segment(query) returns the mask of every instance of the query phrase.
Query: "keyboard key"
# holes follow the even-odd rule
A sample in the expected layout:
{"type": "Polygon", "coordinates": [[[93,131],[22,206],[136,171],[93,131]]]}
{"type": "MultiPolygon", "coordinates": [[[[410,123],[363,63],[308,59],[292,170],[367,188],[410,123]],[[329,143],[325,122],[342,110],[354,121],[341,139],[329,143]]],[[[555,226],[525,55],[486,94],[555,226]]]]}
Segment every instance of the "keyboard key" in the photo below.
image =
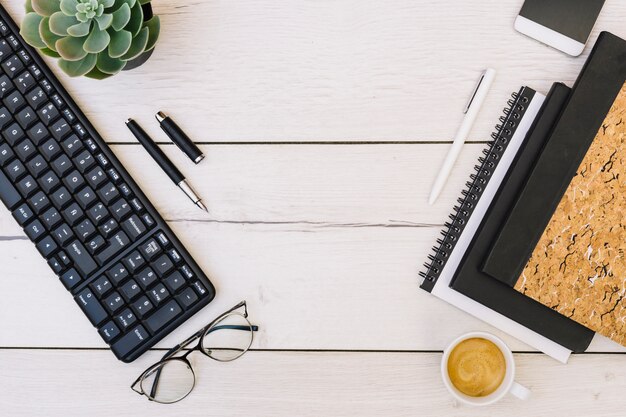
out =
{"type": "Polygon", "coordinates": [[[28,68],[31,73],[37,80],[41,79],[43,76],[43,74],[40,68],[35,64],[31,64],[28,68]]]}
{"type": "Polygon", "coordinates": [[[18,51],[18,55],[24,64],[28,66],[31,63],[32,59],[31,57],[26,50],[23,49],[18,51]]]}
{"type": "MultiPolygon", "coordinates": [[[[66,108],[62,111],[62,113],[64,117],[68,122],[70,124],[72,124],[77,120],[75,115],[70,109],[66,108]]],[[[49,91],[47,90],[49,89],[44,87],[44,90],[49,91]]],[[[42,81],[42,86],[44,86],[44,81],[42,81]]]]}
{"type": "Polygon", "coordinates": [[[118,185],[118,188],[123,197],[127,199],[130,199],[132,196],[133,195],[131,190],[129,186],[125,183],[122,183],[118,185]]]}
{"type": "Polygon", "coordinates": [[[88,210],[87,214],[90,219],[97,225],[102,223],[102,222],[109,217],[108,209],[101,203],[95,204],[95,206],[88,210]]]}
{"type": "Polygon", "coordinates": [[[174,248],[172,248],[167,251],[167,253],[168,255],[173,262],[175,264],[179,264],[181,261],[182,263],[182,258],[178,251],[174,248]]]}
{"type": "Polygon", "coordinates": [[[139,319],[142,319],[150,313],[154,309],[154,305],[152,303],[146,296],[142,296],[136,301],[131,304],[131,306],[139,319]]]}
{"type": "Polygon", "coordinates": [[[2,132],[2,135],[7,142],[12,146],[14,146],[25,137],[24,131],[18,123],[14,123],[11,125],[2,132]]]}
{"type": "MultiPolygon", "coordinates": [[[[38,146],[42,144],[49,137],[49,133],[45,126],[39,121],[37,124],[29,129],[27,133],[30,139],[38,146]]],[[[31,108],[27,108],[28,111],[33,111],[29,109],[31,108]]]]}
{"type": "Polygon", "coordinates": [[[0,199],[4,204],[10,210],[14,209],[22,200],[22,196],[18,193],[13,184],[4,174],[0,169],[0,199]]]}
{"type": "Polygon", "coordinates": [[[39,191],[32,197],[28,200],[30,205],[34,210],[38,214],[39,214],[46,210],[50,206],[50,202],[47,196],[41,191],[39,191]]]}
{"type": "Polygon", "coordinates": [[[27,129],[31,126],[37,121],[36,114],[32,108],[26,107],[19,112],[15,117],[19,124],[23,129],[27,129]]]}
{"type": "Polygon", "coordinates": [[[54,138],[58,141],[62,141],[71,131],[70,125],[63,119],[60,119],[54,123],[51,127],[51,132],[54,138]]]}
{"type": "Polygon", "coordinates": [[[165,284],[171,293],[175,293],[181,288],[182,288],[185,283],[183,276],[177,271],[175,271],[171,274],[164,280],[165,284]]]}
{"type": "Polygon", "coordinates": [[[59,212],[54,208],[50,208],[45,212],[41,215],[41,219],[45,226],[50,230],[57,226],[58,224],[62,222],[62,218],[59,212]]]}
{"type": "Polygon", "coordinates": [[[155,239],[152,238],[146,243],[140,246],[140,250],[143,255],[147,260],[151,260],[155,258],[159,254],[162,252],[162,249],[155,239]]]}
{"type": "Polygon", "coordinates": [[[152,269],[148,267],[141,271],[136,277],[140,285],[144,291],[157,281],[157,275],[152,269]]]}
{"type": "Polygon", "coordinates": [[[0,20],[0,34],[4,36],[8,35],[10,32],[10,30],[8,26],[4,20],[0,20]]]}
{"type": "Polygon", "coordinates": [[[113,292],[109,297],[105,299],[104,304],[105,308],[112,314],[113,314],[119,310],[124,306],[124,301],[121,296],[118,292],[113,292]]]}
{"type": "Polygon", "coordinates": [[[74,170],[63,179],[65,184],[71,193],[74,193],[85,185],[85,181],[81,174],[76,170],[74,170]]]}
{"type": "Polygon", "coordinates": [[[39,177],[48,169],[48,165],[42,155],[36,155],[34,158],[27,162],[26,167],[35,178],[39,177]]]}
{"type": "Polygon", "coordinates": [[[107,179],[107,178],[102,168],[96,167],[86,174],[86,178],[88,183],[95,189],[99,188],[107,179]]]}
{"type": "Polygon", "coordinates": [[[96,295],[101,298],[114,288],[110,281],[106,276],[102,276],[92,283],[91,285],[96,295]]]}
{"type": "Polygon", "coordinates": [[[61,154],[62,151],[60,145],[53,139],[49,139],[39,148],[41,152],[47,161],[51,161],[61,154]]]}
{"type": "Polygon", "coordinates": [[[188,281],[194,277],[194,274],[191,269],[188,265],[184,265],[180,267],[180,271],[183,275],[188,281]]]}
{"type": "Polygon", "coordinates": [[[50,98],[51,100],[59,110],[65,107],[65,103],[63,99],[58,95],[60,94],[53,94],[50,98]]]}
{"type": "Polygon", "coordinates": [[[28,222],[34,218],[34,214],[28,205],[24,203],[14,210],[12,214],[20,226],[24,226],[28,222]]]}
{"type": "Polygon", "coordinates": [[[28,198],[38,190],[38,185],[32,176],[28,175],[21,180],[16,184],[17,188],[20,193],[24,198],[28,198]]]}
{"type": "Polygon", "coordinates": [[[15,182],[27,173],[26,169],[22,163],[16,159],[9,163],[6,167],[6,171],[5,171],[12,182],[15,182]]]}
{"type": "Polygon", "coordinates": [[[20,48],[21,47],[20,43],[15,35],[11,34],[6,37],[6,39],[7,41],[14,51],[20,48]]]}
{"type": "Polygon", "coordinates": [[[113,168],[111,168],[107,170],[107,173],[109,177],[113,183],[117,184],[121,181],[121,177],[119,173],[113,168]]]}
{"type": "Polygon", "coordinates": [[[11,114],[6,107],[4,107],[0,106],[0,129],[4,129],[6,127],[11,123],[13,118],[11,114]]]}
{"type": "Polygon", "coordinates": [[[151,264],[152,267],[157,273],[160,277],[163,277],[174,269],[173,263],[167,255],[163,254],[156,260],[151,264]]]}
{"type": "Polygon", "coordinates": [[[146,263],[145,259],[141,255],[138,251],[134,251],[128,256],[123,261],[127,268],[133,273],[134,273],[143,267],[146,263]]]}
{"type": "Polygon", "coordinates": [[[39,109],[47,100],[46,94],[41,87],[37,87],[26,94],[26,100],[30,106],[35,109],[39,109]]]}
{"type": "Polygon", "coordinates": [[[48,236],[44,237],[40,242],[36,244],[36,247],[42,256],[47,259],[58,250],[58,246],[52,237],[48,235],[48,236]]]}
{"type": "Polygon", "coordinates": [[[141,236],[146,232],[146,228],[141,221],[137,215],[133,215],[121,224],[125,232],[129,235],[130,239],[134,241],[141,236]]]}
{"type": "Polygon", "coordinates": [[[122,333],[113,321],[108,321],[104,326],[99,329],[99,332],[101,336],[106,343],[109,343],[122,333]]]}
{"type": "Polygon", "coordinates": [[[86,315],[94,326],[98,326],[109,317],[106,312],[91,290],[87,288],[78,294],[75,298],[76,301],[86,315]]]}
{"type": "Polygon", "coordinates": [[[61,275],[60,280],[68,290],[71,290],[77,286],[82,280],[82,278],[74,268],[73,268],[61,275]]]}
{"type": "Polygon", "coordinates": [[[13,114],[17,113],[19,110],[27,104],[22,94],[17,91],[14,91],[5,98],[3,102],[10,112],[13,114]]]}
{"type": "Polygon", "coordinates": [[[155,226],[156,222],[154,220],[150,215],[146,213],[141,216],[141,218],[143,222],[148,230],[155,226]]]}
{"type": "Polygon", "coordinates": [[[169,246],[170,242],[166,235],[162,231],[158,231],[155,236],[160,245],[165,248],[168,246],[169,246]]]}
{"type": "Polygon", "coordinates": [[[91,256],[87,252],[84,246],[77,240],[71,243],[67,249],[69,257],[71,258],[79,273],[86,277],[97,269],[97,265],[91,256]]]}
{"type": "Polygon", "coordinates": [[[100,233],[107,239],[113,235],[119,228],[119,224],[113,219],[108,219],[110,220],[105,221],[99,228],[100,233]]]}
{"type": "Polygon", "coordinates": [[[54,120],[55,121],[58,118],[60,114],[57,108],[51,103],[47,103],[37,112],[39,116],[42,121],[46,126],[50,126],[54,120]]]}
{"type": "Polygon", "coordinates": [[[94,255],[101,250],[106,246],[106,242],[104,238],[102,236],[98,235],[94,237],[86,244],[89,251],[92,255],[94,255]]]}
{"type": "Polygon", "coordinates": [[[69,204],[72,200],[71,195],[66,188],[62,186],[52,194],[52,202],[58,210],[62,209],[69,204]]]}
{"type": "Polygon", "coordinates": [[[133,209],[136,213],[141,213],[144,209],[144,207],[138,198],[134,198],[130,200],[130,204],[133,209]]]}
{"type": "MultiPolygon", "coordinates": [[[[3,60],[8,57],[13,53],[13,51],[11,47],[6,40],[2,39],[0,41],[0,61],[3,60]]],[[[5,75],[5,76],[8,80],[8,76],[5,75]]]]}
{"type": "Polygon", "coordinates": [[[7,163],[13,159],[15,155],[14,153],[8,144],[4,143],[4,144],[0,145],[0,167],[7,165],[7,163]]]}
{"type": "Polygon", "coordinates": [[[124,332],[137,321],[137,317],[133,311],[127,308],[120,313],[120,314],[115,317],[115,320],[124,332]]]}
{"type": "Polygon", "coordinates": [[[83,209],[86,209],[96,202],[97,198],[96,194],[91,187],[87,186],[80,190],[75,196],[78,202],[83,209]]]}
{"type": "Polygon", "coordinates": [[[69,226],[74,226],[80,222],[84,216],[84,212],[77,203],[72,203],[69,207],[62,212],[62,215],[66,221],[71,225],[69,226]]]}
{"type": "Polygon", "coordinates": [[[14,148],[15,152],[20,159],[25,162],[31,158],[35,154],[37,150],[33,144],[29,139],[26,139],[21,142],[14,148]]]}
{"type": "Polygon", "coordinates": [[[101,188],[97,192],[104,204],[108,206],[119,197],[119,192],[115,186],[112,183],[108,182],[101,188]]]}
{"type": "Polygon", "coordinates": [[[111,345],[112,351],[119,357],[125,357],[144,343],[149,339],[149,335],[145,329],[142,325],[138,325],[128,333],[119,339],[118,341],[111,345]]]}
{"type": "MultiPolygon", "coordinates": [[[[62,146],[66,153],[71,157],[76,156],[84,147],[84,146],[80,139],[74,134],[70,136],[62,142],[62,146]]],[[[61,123],[64,121],[62,120],[56,123],[61,123]]]]}
{"type": "Polygon", "coordinates": [[[113,284],[117,287],[127,278],[129,277],[129,273],[126,267],[119,263],[118,263],[109,270],[106,274],[111,280],[113,284]]]}
{"type": "Polygon", "coordinates": [[[48,264],[55,274],[59,274],[65,269],[61,263],[56,257],[53,257],[48,260],[48,264]]]}
{"type": "Polygon", "coordinates": [[[148,296],[154,304],[158,305],[164,302],[170,295],[168,291],[163,284],[157,284],[155,287],[148,291],[148,296]]]}
{"type": "Polygon", "coordinates": [[[196,281],[192,283],[192,286],[195,290],[200,296],[204,295],[207,291],[205,287],[198,281],[196,281]]]}
{"type": "Polygon", "coordinates": [[[75,231],[76,235],[78,236],[80,240],[84,242],[92,236],[96,232],[96,228],[90,220],[85,219],[76,226],[75,231]]]}
{"type": "Polygon", "coordinates": [[[45,235],[46,231],[42,224],[39,220],[35,220],[28,225],[23,229],[31,241],[35,242],[45,235]]]}
{"type": "Polygon", "coordinates": [[[13,81],[19,91],[24,94],[31,88],[36,84],[36,80],[34,78],[28,71],[24,71],[13,81]]]}
{"type": "Polygon", "coordinates": [[[64,176],[74,168],[68,156],[63,154],[56,159],[52,162],[52,167],[55,171],[59,177],[66,177],[64,176]]]}
{"type": "Polygon", "coordinates": [[[71,228],[67,224],[63,224],[56,228],[53,232],[54,237],[60,245],[64,246],[72,240],[74,239],[74,234],[71,228]]]}
{"type": "Polygon", "coordinates": [[[139,286],[135,281],[131,279],[123,285],[120,289],[121,294],[127,302],[130,302],[140,294],[143,293],[142,292],[139,286]]]}
{"type": "Polygon", "coordinates": [[[47,79],[43,79],[39,84],[46,94],[50,94],[52,93],[54,89],[52,85],[47,79]]]}
{"type": "Polygon", "coordinates": [[[191,307],[198,299],[198,297],[193,289],[188,287],[179,294],[176,298],[180,305],[182,305],[185,310],[191,307]]]}
{"type": "Polygon", "coordinates": [[[5,73],[11,78],[15,78],[17,74],[25,68],[23,63],[17,55],[13,55],[3,62],[1,66],[5,73]]]}
{"type": "Polygon", "coordinates": [[[86,172],[90,169],[95,166],[96,162],[94,158],[88,150],[83,150],[74,160],[74,161],[80,172],[84,174],[86,172]]]}
{"type": "Polygon", "coordinates": [[[175,319],[178,316],[182,313],[182,310],[178,304],[173,299],[153,313],[145,322],[146,327],[153,333],[155,333],[175,319]]]}
{"type": "Polygon", "coordinates": [[[113,257],[123,250],[130,244],[130,240],[124,232],[119,232],[110,239],[109,239],[107,247],[98,254],[97,253],[96,258],[100,264],[103,264],[110,260],[113,257]]]}

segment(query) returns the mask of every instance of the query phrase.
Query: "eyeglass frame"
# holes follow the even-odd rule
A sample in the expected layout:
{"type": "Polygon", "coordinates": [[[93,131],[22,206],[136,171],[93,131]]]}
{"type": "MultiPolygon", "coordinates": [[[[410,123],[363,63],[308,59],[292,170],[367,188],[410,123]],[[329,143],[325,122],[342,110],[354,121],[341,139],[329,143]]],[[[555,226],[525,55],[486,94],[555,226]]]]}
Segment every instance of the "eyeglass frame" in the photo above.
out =
{"type": "Polygon", "coordinates": [[[169,350],[165,353],[162,359],[145,369],[135,381],[131,384],[130,388],[135,392],[148,398],[148,400],[163,404],[172,404],[181,401],[191,393],[195,387],[196,380],[195,373],[191,364],[187,358],[192,352],[199,351],[209,358],[219,362],[229,362],[239,358],[248,351],[253,341],[254,332],[258,330],[258,326],[252,325],[248,320],[247,301],[242,301],[223,313],[182,342],[169,350]],[[175,360],[181,361],[186,364],[189,368],[193,376],[193,384],[188,393],[175,401],[167,402],[158,401],[154,398],[158,385],[161,369],[164,364],[175,360]],[[222,329],[229,329],[251,331],[250,343],[239,355],[231,359],[222,359],[216,358],[207,353],[203,345],[204,336],[214,331],[222,329]],[[238,326],[232,325],[214,326],[232,314],[243,316],[250,326],[238,326]],[[145,392],[141,383],[144,379],[154,372],[157,372],[150,394],[145,392]],[[195,340],[199,340],[196,346],[189,350],[179,357],[173,357],[195,340]],[[244,308],[243,314],[234,311],[242,307],[244,308]],[[139,384],[139,389],[136,389],[137,384],[139,384]]]}

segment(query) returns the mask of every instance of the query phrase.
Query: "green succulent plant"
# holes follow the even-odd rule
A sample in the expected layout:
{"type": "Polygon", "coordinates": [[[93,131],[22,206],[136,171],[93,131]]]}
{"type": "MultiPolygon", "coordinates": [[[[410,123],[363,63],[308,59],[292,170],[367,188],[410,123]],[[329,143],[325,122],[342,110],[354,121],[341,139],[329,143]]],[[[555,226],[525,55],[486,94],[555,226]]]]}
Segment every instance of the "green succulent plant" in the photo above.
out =
{"type": "Polygon", "coordinates": [[[160,32],[160,21],[157,15],[144,22],[144,12],[142,7],[151,0],[26,0],[26,14],[22,23],[20,33],[27,42],[47,55],[57,58],[60,68],[70,76],[85,76],[98,79],[106,78],[117,73],[154,48],[160,32]]]}

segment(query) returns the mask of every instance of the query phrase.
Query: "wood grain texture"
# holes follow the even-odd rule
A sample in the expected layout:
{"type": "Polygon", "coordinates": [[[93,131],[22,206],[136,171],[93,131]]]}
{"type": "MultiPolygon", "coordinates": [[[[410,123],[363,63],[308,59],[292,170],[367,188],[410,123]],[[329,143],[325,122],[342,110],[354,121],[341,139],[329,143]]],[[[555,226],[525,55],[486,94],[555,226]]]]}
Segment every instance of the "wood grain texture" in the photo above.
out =
{"type": "MultiPolygon", "coordinates": [[[[483,141],[489,134],[509,94],[525,83],[545,93],[555,80],[573,84],[591,48],[587,47],[583,56],[574,59],[515,32],[513,22],[523,0],[449,0],[445,2],[393,0],[280,1],[264,0],[235,1],[203,0],[186,1],[154,1],[154,11],[162,16],[162,34],[154,55],[146,65],[103,82],[60,77],[108,141],[126,141],[132,139],[122,124],[129,117],[136,117],[155,138],[164,138],[152,117],[159,109],[171,113],[196,141],[394,141],[451,140],[463,116],[461,112],[482,70],[490,65],[498,71],[497,79],[470,137],[483,141]]],[[[608,1],[591,36],[592,44],[601,28],[625,37],[626,1],[608,1]]],[[[3,1],[18,22],[23,14],[22,0],[3,1]]]]}
{"type": "Polygon", "coordinates": [[[0,351],[0,381],[3,387],[0,397],[0,414],[7,416],[23,415],[34,416],[51,415],[104,417],[169,416],[173,415],[234,417],[239,416],[381,416],[407,417],[422,416],[496,416],[519,417],[548,415],[556,417],[583,416],[623,416],[623,394],[626,387],[626,357],[612,355],[574,356],[569,365],[562,365],[542,355],[517,354],[517,380],[533,389],[532,397],[524,402],[509,396],[494,406],[474,408],[455,403],[441,382],[439,368],[441,353],[371,353],[250,352],[233,363],[217,363],[198,356],[191,356],[197,373],[197,386],[189,397],[176,405],[163,405],[152,403],[132,392],[129,386],[144,368],[160,357],[161,352],[151,352],[132,365],[120,364],[107,352],[63,351],[18,351],[0,351]]]}

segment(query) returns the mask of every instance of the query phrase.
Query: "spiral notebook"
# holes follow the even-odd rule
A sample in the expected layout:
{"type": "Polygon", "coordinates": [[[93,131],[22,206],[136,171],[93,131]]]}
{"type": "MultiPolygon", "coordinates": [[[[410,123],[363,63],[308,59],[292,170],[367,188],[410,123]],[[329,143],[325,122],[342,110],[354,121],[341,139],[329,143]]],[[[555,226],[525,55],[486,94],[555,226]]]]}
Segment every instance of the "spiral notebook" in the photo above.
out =
{"type": "Polygon", "coordinates": [[[453,289],[449,285],[478,228],[518,152],[541,110],[546,97],[527,87],[522,87],[519,92],[514,94],[506,107],[490,143],[475,168],[476,173],[471,174],[469,182],[443,231],[442,238],[437,240],[437,245],[420,275],[424,278],[421,287],[439,298],[511,335],[562,362],[566,362],[572,350],[552,340],[549,336],[532,330],[485,305],[476,301],[453,289]]]}

